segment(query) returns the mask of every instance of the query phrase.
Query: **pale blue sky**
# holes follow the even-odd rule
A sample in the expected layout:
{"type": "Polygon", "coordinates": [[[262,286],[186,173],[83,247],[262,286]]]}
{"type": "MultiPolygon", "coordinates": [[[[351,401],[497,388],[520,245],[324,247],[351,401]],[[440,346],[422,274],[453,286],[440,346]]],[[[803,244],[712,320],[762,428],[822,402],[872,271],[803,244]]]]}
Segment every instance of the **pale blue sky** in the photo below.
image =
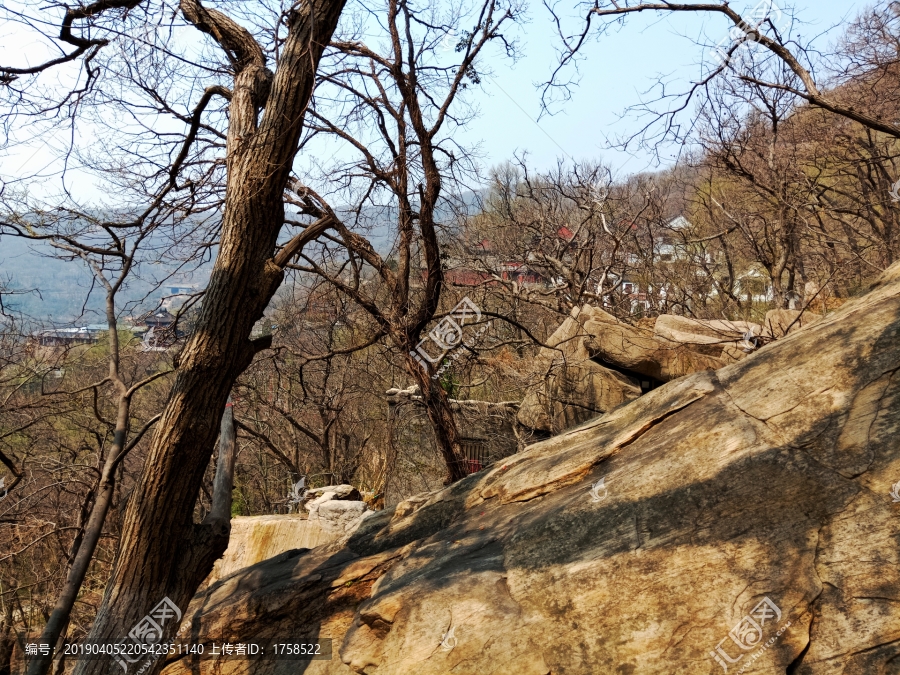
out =
{"type": "MultiPolygon", "coordinates": [[[[587,45],[580,66],[581,80],[568,104],[556,107],[556,114],[536,120],[540,114],[540,90],[534,85],[548,77],[556,58],[554,25],[540,0],[531,0],[528,23],[521,28],[520,43],[524,56],[517,64],[495,61],[494,78],[484,78],[484,89],[471,98],[481,112],[456,139],[464,146],[479,146],[482,167],[489,168],[512,158],[515,152],[528,152],[531,165],[545,170],[561,158],[571,161],[604,160],[620,175],[655,168],[645,153],[629,155],[605,148],[607,136],[626,135],[642,126],[633,114],[622,117],[628,107],[637,104],[659,76],[664,76],[674,90],[682,91],[700,73],[705,50],[696,41],[710,44],[727,35],[730,26],[722,16],[693,14],[631,15],[621,29],[587,45]]],[[[868,2],[861,0],[793,0],[793,13],[801,23],[792,33],[808,38],[836,28],[818,40],[822,48],[840,34],[840,24],[854,17],[868,2]]],[[[32,184],[31,191],[57,190],[60,185],[55,161],[46,146],[65,147],[68,138],[42,138],[40,144],[0,153],[0,177],[24,175],[43,170],[47,179],[44,185],[32,184]]],[[[0,53],[9,61],[13,52],[30,52],[26,37],[0,25],[0,34],[4,38],[0,53]]],[[[108,199],[109,195],[97,190],[90,177],[70,171],[65,185],[85,197],[92,194],[108,199]]],[[[760,0],[751,0],[744,5],[738,0],[732,6],[746,15],[760,0]]],[[[331,154],[333,150],[322,147],[313,155],[331,154]]]]}
{"type": "MultiPolygon", "coordinates": [[[[648,169],[648,157],[642,154],[632,157],[604,149],[604,135],[626,134],[641,127],[633,115],[620,120],[628,105],[637,104],[658,75],[664,75],[676,90],[681,90],[699,74],[704,49],[694,43],[694,39],[715,43],[718,36],[726,37],[730,26],[722,16],[703,17],[695,14],[632,15],[620,30],[589,45],[585,52],[588,57],[580,63],[581,81],[572,98],[555,116],[541,118],[539,127],[534,121],[540,113],[540,95],[533,85],[537,81],[547,79],[554,57],[553,28],[546,10],[540,2],[533,2],[530,12],[531,19],[522,41],[525,57],[512,68],[505,64],[496,70],[496,82],[503,91],[491,91],[490,81],[486,85],[487,93],[480,101],[481,115],[464,134],[469,142],[480,140],[489,165],[511,157],[514,152],[527,150],[535,165],[546,167],[565,154],[578,161],[603,158],[625,174],[648,169]]],[[[802,23],[794,28],[803,38],[813,37],[852,18],[869,3],[855,0],[797,0],[789,5],[802,23]]],[[[732,6],[743,13],[746,6],[737,0],[732,6]]],[[[823,47],[830,37],[818,38],[823,47]]],[[[758,3],[754,0],[746,5],[749,10],[758,3]]],[[[830,34],[837,37],[839,29],[830,34]]]]}

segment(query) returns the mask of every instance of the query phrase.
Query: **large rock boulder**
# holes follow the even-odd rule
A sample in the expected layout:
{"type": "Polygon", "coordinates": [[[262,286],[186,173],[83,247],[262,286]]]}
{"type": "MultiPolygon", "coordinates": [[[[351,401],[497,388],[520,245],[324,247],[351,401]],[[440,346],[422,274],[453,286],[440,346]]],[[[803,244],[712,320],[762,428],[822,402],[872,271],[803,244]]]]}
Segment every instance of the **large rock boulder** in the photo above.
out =
{"type": "Polygon", "coordinates": [[[309,521],[321,527],[323,531],[331,535],[343,535],[352,532],[358,525],[368,508],[365,502],[361,501],[359,492],[351,485],[326,486],[309,492],[308,496],[314,497],[305,503],[304,507],[308,512],[309,521]]]}
{"type": "Polygon", "coordinates": [[[547,341],[548,346],[541,349],[536,360],[535,371],[542,381],[527,393],[519,408],[517,421],[525,427],[550,434],[557,434],[610,410],[641,395],[640,383],[633,378],[594,362],[584,344],[585,336],[584,324],[592,315],[590,306],[573,311],[547,341]]]}
{"type": "Polygon", "coordinates": [[[754,339],[763,335],[763,327],[753,322],[716,320],[700,320],[682,316],[664,314],[656,318],[654,333],[661,338],[688,346],[691,350],[722,359],[728,362],[739,360],[756,349],[758,343],[754,339]]]}
{"type": "Polygon", "coordinates": [[[222,558],[217,560],[207,582],[214,583],[240,569],[248,567],[292,549],[311,548],[336,540],[342,532],[326,530],[317,522],[310,522],[305,515],[294,514],[292,515],[271,515],[236,517],[231,518],[231,532],[228,546],[222,558]]]}
{"type": "Polygon", "coordinates": [[[768,311],[765,318],[765,335],[773,339],[777,339],[785,336],[792,332],[805,326],[809,326],[821,319],[821,315],[819,315],[806,311],[782,309],[768,311]]]}
{"type": "Polygon", "coordinates": [[[330,637],[336,657],[301,665],[289,661],[172,663],[165,672],[336,675],[536,675],[774,673],[797,675],[864,675],[900,673],[900,504],[890,495],[900,476],[900,266],[893,266],[870,294],[718,371],[697,373],[670,383],[579,428],[533,446],[498,465],[436,492],[366,518],[354,535],[291,558],[267,561],[228,577],[195,598],[184,617],[196,633],[225,639],[330,637]]]}
{"type": "Polygon", "coordinates": [[[320,487],[308,490],[305,496],[305,500],[312,501],[317,499],[321,502],[332,500],[344,500],[357,501],[361,499],[361,494],[354,486],[347,484],[320,487]],[[328,497],[323,499],[327,493],[328,497]]]}
{"type": "Polygon", "coordinates": [[[303,506],[308,513],[303,514],[271,515],[232,517],[229,544],[222,558],[218,559],[206,583],[211,584],[237,571],[291,550],[313,548],[333,541],[349,533],[358,525],[368,508],[357,489],[350,485],[339,485],[312,489],[307,492],[303,506]]]}
{"type": "Polygon", "coordinates": [[[590,318],[583,324],[588,336],[583,343],[592,358],[602,363],[631,375],[646,378],[654,382],[667,382],[699,371],[716,369],[726,364],[722,359],[702,353],[692,348],[695,345],[678,342],[620,321],[611,315],[598,308],[590,308],[590,318]]]}

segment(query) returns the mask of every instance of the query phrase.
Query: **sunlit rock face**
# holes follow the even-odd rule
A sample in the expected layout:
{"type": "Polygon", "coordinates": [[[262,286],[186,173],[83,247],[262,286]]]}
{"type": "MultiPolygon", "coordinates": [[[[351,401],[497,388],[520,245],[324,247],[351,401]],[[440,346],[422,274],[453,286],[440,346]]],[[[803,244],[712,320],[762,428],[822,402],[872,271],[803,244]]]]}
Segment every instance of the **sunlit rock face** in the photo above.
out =
{"type": "Polygon", "coordinates": [[[343,675],[537,675],[771,673],[865,675],[900,671],[900,269],[894,265],[869,294],[725,367],[675,379],[614,411],[530,448],[454,485],[368,517],[352,535],[313,550],[270,560],[234,574],[195,598],[185,617],[198,633],[234,639],[329,637],[334,640],[334,659],[303,664],[279,660],[172,663],[165,672],[343,675]]]}
{"type": "Polygon", "coordinates": [[[744,358],[762,346],[814,322],[820,318],[812,313],[789,310],[773,310],[767,313],[763,324],[743,321],[703,320],[673,315],[659,315],[652,331],[622,322],[601,309],[586,305],[575,309],[546,342],[535,361],[535,371],[542,376],[539,383],[528,391],[519,408],[517,420],[523,427],[547,435],[555,435],[633,400],[666,382],[706,370],[715,370],[744,358]]]}
{"type": "Polygon", "coordinates": [[[603,366],[593,361],[584,344],[589,335],[585,330],[585,323],[593,317],[594,309],[586,306],[572,312],[547,341],[548,346],[541,349],[535,361],[535,371],[542,376],[538,385],[528,391],[518,410],[517,421],[526,428],[546,434],[557,434],[635,399],[642,395],[639,379],[603,366]]]}
{"type": "Polygon", "coordinates": [[[350,485],[338,485],[309,490],[304,496],[299,513],[294,514],[250,516],[232,518],[229,545],[222,558],[217,561],[205,584],[211,584],[237,571],[291,550],[313,548],[333,541],[354,531],[368,510],[358,490],[350,485]]]}

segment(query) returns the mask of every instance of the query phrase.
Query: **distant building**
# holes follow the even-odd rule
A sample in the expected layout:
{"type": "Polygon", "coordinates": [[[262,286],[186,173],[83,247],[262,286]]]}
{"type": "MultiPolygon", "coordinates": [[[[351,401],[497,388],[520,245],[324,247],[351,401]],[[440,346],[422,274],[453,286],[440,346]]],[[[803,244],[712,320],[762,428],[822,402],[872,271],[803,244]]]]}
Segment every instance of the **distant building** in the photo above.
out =
{"type": "Polygon", "coordinates": [[[97,343],[100,334],[108,330],[108,326],[104,324],[92,324],[87,326],[49,329],[40,331],[33,336],[38,342],[40,346],[49,347],[66,346],[97,343]]]}
{"type": "Polygon", "coordinates": [[[444,278],[446,283],[457,286],[478,286],[487,283],[494,283],[490,274],[485,272],[462,267],[447,269],[444,272],[444,278]]]}
{"type": "Polygon", "coordinates": [[[85,327],[79,328],[51,329],[40,331],[36,336],[41,347],[48,347],[65,346],[81,344],[89,344],[96,341],[94,337],[89,333],[85,327]]]}
{"type": "Polygon", "coordinates": [[[162,288],[163,297],[160,303],[161,308],[167,311],[171,311],[176,312],[186,304],[190,298],[197,294],[197,285],[182,285],[172,284],[162,288]]]}
{"type": "Polygon", "coordinates": [[[500,275],[503,280],[508,280],[515,281],[520,285],[525,286],[548,285],[547,279],[539,272],[530,267],[526,262],[509,261],[500,263],[499,268],[500,275]]]}
{"type": "MultiPolygon", "coordinates": [[[[447,284],[458,286],[469,286],[492,285],[499,283],[498,278],[504,281],[515,281],[521,286],[548,286],[551,282],[537,270],[524,261],[510,260],[503,260],[491,255],[484,255],[481,260],[481,264],[474,266],[470,263],[451,259],[445,262],[444,279],[447,284]]],[[[423,268],[420,273],[423,284],[427,278],[427,270],[423,268]]]]}
{"type": "Polygon", "coordinates": [[[766,272],[756,267],[751,267],[742,273],[737,275],[735,286],[736,292],[746,297],[750,302],[761,303],[768,303],[774,301],[775,297],[772,285],[766,272]]]}
{"type": "Polygon", "coordinates": [[[163,308],[147,314],[137,319],[133,334],[141,339],[140,350],[146,352],[165,351],[174,344],[184,333],[176,328],[176,317],[163,308]]]}
{"type": "Polygon", "coordinates": [[[151,313],[142,317],[141,322],[149,329],[154,329],[158,332],[169,328],[175,323],[176,317],[163,308],[161,311],[151,313]]]}

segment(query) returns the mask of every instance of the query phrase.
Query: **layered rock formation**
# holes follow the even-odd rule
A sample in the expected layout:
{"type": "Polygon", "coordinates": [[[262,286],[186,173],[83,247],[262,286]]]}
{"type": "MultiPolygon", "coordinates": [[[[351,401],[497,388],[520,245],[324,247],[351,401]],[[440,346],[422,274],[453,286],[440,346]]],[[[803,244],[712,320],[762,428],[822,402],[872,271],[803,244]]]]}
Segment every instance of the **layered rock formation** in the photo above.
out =
{"type": "Polygon", "coordinates": [[[705,321],[672,315],[660,315],[655,322],[654,332],[659,337],[685,346],[692,350],[720,359],[727,363],[739,360],[757,348],[759,337],[763,335],[763,328],[758,324],[750,322],[717,320],[705,321]]]}
{"type": "Polygon", "coordinates": [[[538,371],[543,374],[543,382],[528,392],[519,409],[518,422],[528,428],[551,436],[613,409],[668,381],[706,370],[714,370],[744,358],[763,344],[785,336],[789,332],[813,323],[820,317],[791,310],[774,310],[767,313],[764,325],[744,321],[702,320],[672,315],[659,315],[652,331],[622,322],[598,307],[584,306],[573,311],[541,349],[536,362],[538,371]]]}
{"type": "Polygon", "coordinates": [[[211,584],[237,571],[291,550],[314,548],[333,541],[354,530],[368,510],[358,491],[351,485],[339,485],[313,489],[306,494],[302,509],[308,513],[299,514],[232,517],[229,545],[222,558],[218,559],[206,583],[211,584]]]}
{"type": "Polygon", "coordinates": [[[308,513],[309,522],[319,526],[327,535],[336,536],[348,534],[354,531],[368,510],[367,504],[362,501],[360,492],[351,485],[328,486],[308,491],[303,507],[308,513]]]}
{"type": "Polygon", "coordinates": [[[900,666],[900,506],[891,493],[900,476],[900,266],[894,266],[870,294],[728,366],[675,380],[593,421],[531,447],[500,464],[449,487],[365,519],[353,535],[311,551],[283,556],[237,572],[196,597],[184,617],[195,633],[234,639],[329,637],[334,640],[334,659],[301,664],[289,661],[170,663],[165,672],[333,675],[537,675],[770,673],[867,675],[897,673],[900,666]]]}
{"type": "Polygon", "coordinates": [[[330,542],[339,538],[339,533],[326,531],[316,522],[311,523],[305,515],[293,514],[289,515],[272,515],[233,517],[231,521],[231,533],[228,547],[222,558],[216,561],[207,583],[213,583],[237,571],[292,549],[313,548],[330,542]]]}
{"type": "Polygon", "coordinates": [[[528,392],[519,408],[517,420],[524,427],[550,435],[556,434],[641,396],[640,383],[634,378],[603,366],[593,361],[585,343],[585,323],[593,317],[593,308],[587,306],[573,311],[547,341],[548,346],[541,349],[536,360],[536,371],[542,375],[542,382],[528,392]]]}
{"type": "Polygon", "coordinates": [[[775,339],[781,338],[794,331],[806,326],[811,325],[821,318],[819,315],[795,310],[782,309],[767,311],[763,334],[775,339]]]}

